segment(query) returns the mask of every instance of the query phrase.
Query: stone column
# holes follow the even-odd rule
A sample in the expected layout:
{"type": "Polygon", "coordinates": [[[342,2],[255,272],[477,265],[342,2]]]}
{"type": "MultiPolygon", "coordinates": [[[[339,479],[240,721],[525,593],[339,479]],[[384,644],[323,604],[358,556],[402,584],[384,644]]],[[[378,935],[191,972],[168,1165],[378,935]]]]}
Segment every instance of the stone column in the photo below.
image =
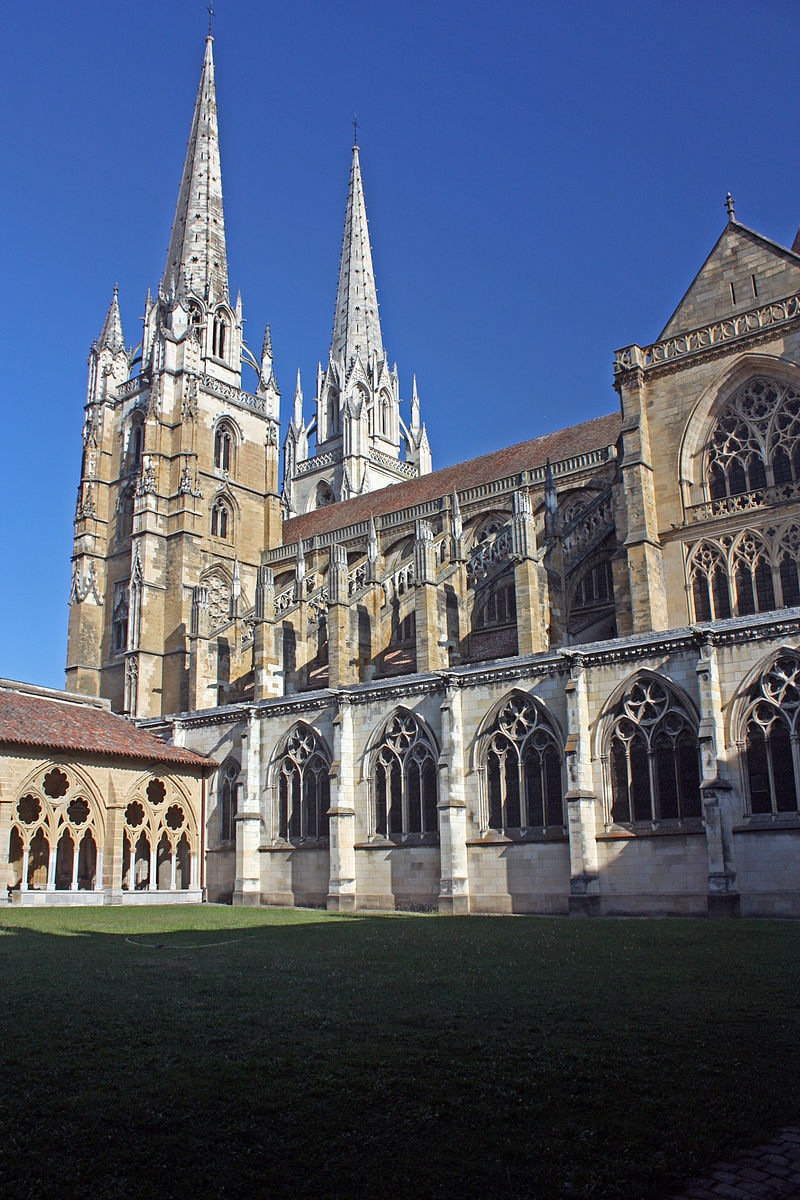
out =
{"type": "Polygon", "coordinates": [[[242,757],[245,776],[243,793],[244,803],[242,810],[237,812],[234,820],[235,830],[235,879],[232,903],[239,906],[255,906],[261,902],[261,874],[259,849],[261,841],[262,818],[260,809],[261,791],[261,733],[260,720],[255,709],[250,709],[247,731],[243,738],[242,757]]]}
{"type": "Polygon", "coordinates": [[[705,826],[708,863],[708,915],[737,915],[739,900],[737,888],[731,813],[725,801],[731,794],[731,784],[721,776],[720,766],[724,759],[724,730],[717,654],[710,637],[706,636],[701,643],[696,669],[700,702],[701,719],[698,731],[702,776],[700,788],[705,826]]]}
{"type": "Polygon", "coordinates": [[[543,567],[537,560],[537,548],[535,527],[530,494],[522,491],[516,491],[513,498],[513,513],[511,525],[511,555],[516,562],[514,574],[517,620],[518,653],[522,656],[539,653],[548,649],[546,615],[548,607],[546,581],[543,567]]]}
{"type": "MultiPolygon", "coordinates": [[[[57,843],[49,849],[47,878],[46,883],[46,891],[50,892],[55,890],[56,876],[57,843]]],[[[73,858],[73,878],[77,868],[77,849],[74,849],[73,858]]]]}
{"type": "Polygon", "coordinates": [[[442,751],[439,764],[439,798],[438,802],[440,843],[440,885],[438,909],[441,914],[455,915],[469,913],[468,857],[466,841],[467,819],[465,792],[465,773],[461,697],[461,690],[449,678],[444,702],[440,706],[442,717],[442,751]]]}
{"type": "Polygon", "coordinates": [[[575,915],[597,915],[600,910],[599,871],[596,837],[596,822],[597,800],[594,790],[591,762],[587,683],[584,662],[579,654],[564,656],[569,669],[569,676],[565,688],[567,704],[567,739],[565,749],[567,783],[566,802],[570,857],[570,885],[569,912],[575,915]]]}
{"type": "Polygon", "coordinates": [[[353,911],[356,905],[355,850],[355,819],[354,796],[355,789],[353,739],[353,715],[348,696],[341,696],[339,713],[334,720],[334,757],[330,773],[329,848],[329,883],[327,906],[328,911],[353,911]]]}
{"type": "Polygon", "coordinates": [[[442,642],[438,608],[438,575],[432,530],[429,522],[421,520],[416,522],[416,532],[414,552],[415,562],[415,586],[416,660],[417,672],[441,670],[446,664],[442,642]]]}

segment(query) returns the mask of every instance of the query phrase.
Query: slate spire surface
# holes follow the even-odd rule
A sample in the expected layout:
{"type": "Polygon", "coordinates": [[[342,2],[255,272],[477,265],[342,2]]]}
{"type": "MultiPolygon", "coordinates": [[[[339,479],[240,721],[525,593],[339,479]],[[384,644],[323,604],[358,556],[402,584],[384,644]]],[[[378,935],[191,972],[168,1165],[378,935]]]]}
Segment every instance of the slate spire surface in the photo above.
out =
{"type": "Polygon", "coordinates": [[[218,300],[228,296],[228,280],[217,113],[212,46],[213,38],[209,35],[206,39],[205,53],[176,209],[162,287],[168,296],[184,292],[218,300]]]}
{"type": "Polygon", "coordinates": [[[381,360],[384,356],[378,309],[378,305],[359,156],[359,146],[354,144],[352,159],[331,350],[331,357],[348,365],[351,359],[358,358],[366,365],[374,351],[381,360]]]}

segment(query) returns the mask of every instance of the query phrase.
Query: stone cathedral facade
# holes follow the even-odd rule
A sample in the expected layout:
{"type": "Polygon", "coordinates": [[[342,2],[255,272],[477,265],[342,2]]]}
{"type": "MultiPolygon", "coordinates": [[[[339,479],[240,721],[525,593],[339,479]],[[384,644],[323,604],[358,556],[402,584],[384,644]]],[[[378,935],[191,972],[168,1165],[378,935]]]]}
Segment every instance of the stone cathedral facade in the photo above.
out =
{"type": "MultiPolygon", "coordinates": [[[[333,910],[412,909],[449,912],[800,914],[800,245],[786,249],[729,217],[718,240],[657,341],[616,352],[613,381],[619,403],[596,419],[434,472],[415,379],[407,401],[383,345],[358,148],[354,146],[331,345],[309,415],[298,376],[293,405],[282,413],[268,326],[259,357],[243,341],[242,302],[229,288],[212,49],[209,37],[164,276],[145,304],[143,343],[126,347],[116,293],[91,357],[75,529],[67,676],[70,690],[101,698],[177,748],[208,756],[215,764],[196,823],[206,896],[242,904],[321,905],[333,910]]],[[[126,899],[126,880],[109,877],[97,883],[126,899]]],[[[107,851],[109,873],[123,860],[107,851]]]]}

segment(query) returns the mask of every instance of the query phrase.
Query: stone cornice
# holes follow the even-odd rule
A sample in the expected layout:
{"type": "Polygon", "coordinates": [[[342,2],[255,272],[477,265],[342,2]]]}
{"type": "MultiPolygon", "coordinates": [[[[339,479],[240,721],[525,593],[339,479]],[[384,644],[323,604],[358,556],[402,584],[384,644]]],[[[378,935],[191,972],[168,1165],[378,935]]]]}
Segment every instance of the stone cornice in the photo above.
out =
{"type": "Polygon", "coordinates": [[[511,685],[521,680],[565,675],[577,665],[587,669],[654,658],[687,651],[698,652],[703,645],[728,646],[745,642],[800,637],[800,607],[720,622],[701,624],[564,648],[538,655],[472,666],[458,666],[439,672],[401,676],[390,679],[367,682],[340,689],[327,689],[266,699],[258,702],[246,701],[223,708],[138,721],[139,726],[167,735],[176,719],[184,729],[241,722],[249,718],[291,716],[332,707],[356,706],[437,694],[444,695],[453,689],[511,685]]]}
{"type": "Polygon", "coordinates": [[[643,347],[632,345],[617,351],[614,360],[614,379],[620,384],[632,373],[643,372],[650,378],[682,369],[684,365],[723,356],[732,349],[739,350],[772,340],[800,323],[800,292],[789,296],[643,347]]]}

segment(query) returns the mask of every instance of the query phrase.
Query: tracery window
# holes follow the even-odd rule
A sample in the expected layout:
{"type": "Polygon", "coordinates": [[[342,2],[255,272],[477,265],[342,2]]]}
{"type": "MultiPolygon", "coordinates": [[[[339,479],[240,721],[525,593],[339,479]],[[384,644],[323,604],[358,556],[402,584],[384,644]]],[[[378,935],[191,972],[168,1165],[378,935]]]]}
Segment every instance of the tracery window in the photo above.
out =
{"type": "Polygon", "coordinates": [[[753,814],[764,814],[797,812],[800,798],[800,753],[798,749],[798,715],[800,711],[800,661],[793,655],[786,653],[780,655],[774,663],[758,680],[751,690],[743,725],[744,736],[740,743],[745,765],[749,810],[753,814]]]}
{"type": "Polygon", "coordinates": [[[617,705],[611,720],[604,760],[610,773],[611,795],[610,821],[617,823],[652,822],[698,818],[702,815],[700,792],[700,762],[696,719],[677,700],[664,683],[654,678],[645,677],[635,682],[617,705]]]}
{"type": "Polygon", "coordinates": [[[186,799],[171,782],[154,777],[140,783],[124,809],[123,816],[121,889],[129,891],[164,891],[189,890],[194,884],[193,874],[196,861],[196,842],[193,824],[186,799]]]}
{"type": "Polygon", "coordinates": [[[229,473],[233,471],[235,442],[234,431],[228,422],[222,421],[216,428],[214,443],[214,465],[216,469],[229,473]]]}
{"type": "Polygon", "coordinates": [[[791,523],[777,531],[773,526],[763,531],[747,529],[736,535],[723,535],[717,542],[705,540],[691,550],[688,562],[688,574],[695,620],[725,619],[734,615],[742,616],[800,604],[800,525],[791,523]]]}
{"type": "Polygon", "coordinates": [[[278,795],[278,836],[285,840],[326,838],[328,834],[330,797],[330,758],[320,737],[308,726],[298,725],[289,736],[283,753],[276,766],[278,795]]]}
{"type": "Polygon", "coordinates": [[[8,862],[9,886],[13,890],[82,891],[100,889],[102,869],[102,827],[100,814],[88,791],[72,772],[57,766],[41,768],[12,808],[8,862]]]}
{"type": "Polygon", "coordinates": [[[215,501],[212,507],[211,518],[211,534],[223,540],[228,540],[232,539],[233,525],[232,514],[227,500],[220,496],[215,501]]]}
{"type": "Polygon", "coordinates": [[[769,487],[800,482],[800,392],[794,387],[766,377],[754,377],[746,382],[720,412],[707,447],[705,472],[710,500],[716,500],[769,487]]]}
{"type": "Polygon", "coordinates": [[[235,841],[235,819],[237,808],[237,783],[240,771],[239,763],[233,759],[228,759],[223,765],[219,775],[217,804],[219,816],[219,841],[235,841]]]}
{"type": "Polygon", "coordinates": [[[374,752],[372,776],[374,809],[373,814],[374,833],[383,836],[438,833],[437,800],[437,754],[430,738],[420,723],[410,712],[398,712],[387,724],[379,744],[374,752]]]}
{"type": "Polygon", "coordinates": [[[485,773],[485,802],[480,826],[502,832],[564,826],[562,751],[557,733],[541,707],[528,696],[514,695],[500,710],[484,737],[482,756],[485,773]]]}

